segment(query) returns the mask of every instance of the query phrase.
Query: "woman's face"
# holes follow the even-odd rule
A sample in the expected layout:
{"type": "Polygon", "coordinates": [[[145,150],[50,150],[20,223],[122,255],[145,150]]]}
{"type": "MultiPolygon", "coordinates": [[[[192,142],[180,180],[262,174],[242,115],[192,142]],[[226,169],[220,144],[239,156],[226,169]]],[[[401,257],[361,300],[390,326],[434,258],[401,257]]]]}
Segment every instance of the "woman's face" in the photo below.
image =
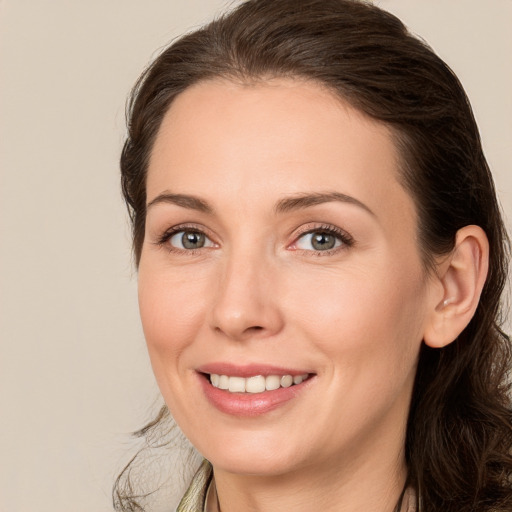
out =
{"type": "Polygon", "coordinates": [[[403,446],[406,420],[420,345],[428,321],[434,286],[422,267],[417,238],[417,219],[412,199],[397,180],[398,157],[388,128],[368,118],[317,85],[286,79],[242,86],[221,80],[201,83],[179,95],[165,117],[154,146],[147,175],[147,224],[139,271],[139,297],[142,320],[152,365],[160,388],[174,418],[198,450],[220,470],[247,474],[276,475],[306,468],[329,467],[335,471],[372,465],[372,458],[396,456],[403,446]]]}

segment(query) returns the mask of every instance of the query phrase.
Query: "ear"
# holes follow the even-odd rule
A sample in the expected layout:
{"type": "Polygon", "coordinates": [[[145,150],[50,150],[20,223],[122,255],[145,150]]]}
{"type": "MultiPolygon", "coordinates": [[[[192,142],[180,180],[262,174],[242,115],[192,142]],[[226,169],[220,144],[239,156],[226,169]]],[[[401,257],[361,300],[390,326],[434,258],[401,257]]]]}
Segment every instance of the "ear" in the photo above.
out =
{"type": "Polygon", "coordinates": [[[489,258],[489,246],[486,234],[479,226],[471,225],[458,230],[456,237],[455,246],[451,253],[438,264],[436,279],[441,285],[432,301],[431,313],[428,319],[424,334],[424,342],[429,346],[435,348],[441,348],[453,342],[469,323],[476,310],[487,275],[489,258]]]}

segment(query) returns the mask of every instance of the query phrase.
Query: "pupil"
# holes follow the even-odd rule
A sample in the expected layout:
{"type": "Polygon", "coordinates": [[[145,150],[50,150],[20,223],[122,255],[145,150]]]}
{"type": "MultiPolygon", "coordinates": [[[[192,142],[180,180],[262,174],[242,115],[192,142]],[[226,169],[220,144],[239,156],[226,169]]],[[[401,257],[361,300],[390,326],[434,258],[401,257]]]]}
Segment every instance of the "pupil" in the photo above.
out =
{"type": "Polygon", "coordinates": [[[201,233],[195,232],[185,232],[182,237],[182,243],[185,249],[194,249],[203,247],[205,242],[205,235],[201,233]]]}
{"type": "Polygon", "coordinates": [[[333,235],[326,233],[316,233],[312,238],[312,246],[317,250],[327,250],[332,249],[335,245],[335,238],[333,235]]]}

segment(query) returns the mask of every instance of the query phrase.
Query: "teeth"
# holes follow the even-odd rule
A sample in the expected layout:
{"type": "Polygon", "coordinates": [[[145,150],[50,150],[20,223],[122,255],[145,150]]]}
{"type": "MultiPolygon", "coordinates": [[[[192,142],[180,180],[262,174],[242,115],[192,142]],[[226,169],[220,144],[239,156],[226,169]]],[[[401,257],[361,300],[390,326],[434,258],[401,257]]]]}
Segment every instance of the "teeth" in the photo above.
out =
{"type": "Polygon", "coordinates": [[[221,375],[220,377],[219,375],[218,386],[216,386],[220,389],[227,390],[229,387],[229,377],[225,375],[221,375]]]}
{"type": "Polygon", "coordinates": [[[229,386],[228,388],[230,392],[245,392],[246,390],[246,379],[241,377],[229,377],[229,386]]]}
{"type": "Polygon", "coordinates": [[[301,383],[308,378],[308,374],[295,376],[289,375],[270,375],[265,377],[260,375],[254,376],[247,378],[214,374],[210,374],[210,381],[213,386],[220,389],[235,393],[261,393],[264,391],[270,391],[278,389],[281,387],[286,388],[301,383]]]}
{"type": "Polygon", "coordinates": [[[267,376],[265,380],[265,386],[267,391],[269,391],[279,389],[280,385],[280,377],[275,375],[270,375],[272,376],[267,376]]]}
{"type": "Polygon", "coordinates": [[[290,375],[286,375],[282,377],[281,376],[280,383],[281,387],[282,387],[286,388],[291,386],[293,383],[293,377],[290,375]]]}
{"type": "MultiPolygon", "coordinates": [[[[265,391],[266,387],[265,383],[266,381],[265,377],[261,376],[255,376],[247,379],[246,378],[245,391],[249,393],[259,393],[265,391]]],[[[212,384],[215,386],[213,383],[213,379],[214,375],[212,375],[212,384]]]]}
{"type": "Polygon", "coordinates": [[[298,385],[296,384],[300,384],[306,377],[307,379],[307,375],[298,375],[293,377],[293,384],[298,385]]]}

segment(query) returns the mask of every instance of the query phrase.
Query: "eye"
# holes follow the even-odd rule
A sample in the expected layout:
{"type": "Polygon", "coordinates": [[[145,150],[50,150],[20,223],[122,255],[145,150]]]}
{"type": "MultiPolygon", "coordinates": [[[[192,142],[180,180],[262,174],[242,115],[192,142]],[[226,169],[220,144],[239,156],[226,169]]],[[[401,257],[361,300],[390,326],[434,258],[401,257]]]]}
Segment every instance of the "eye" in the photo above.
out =
{"type": "Polygon", "coordinates": [[[295,244],[298,249],[306,250],[325,251],[341,246],[341,240],[335,235],[331,233],[323,231],[316,231],[314,232],[306,233],[299,238],[295,244]]]}
{"type": "Polygon", "coordinates": [[[168,239],[168,243],[174,248],[184,250],[191,250],[212,247],[215,245],[205,234],[199,231],[191,230],[181,230],[173,234],[168,239]]]}
{"type": "Polygon", "coordinates": [[[302,250],[320,252],[325,252],[341,248],[353,246],[353,240],[348,233],[333,227],[320,227],[315,229],[311,229],[298,237],[292,248],[302,250]]]}

